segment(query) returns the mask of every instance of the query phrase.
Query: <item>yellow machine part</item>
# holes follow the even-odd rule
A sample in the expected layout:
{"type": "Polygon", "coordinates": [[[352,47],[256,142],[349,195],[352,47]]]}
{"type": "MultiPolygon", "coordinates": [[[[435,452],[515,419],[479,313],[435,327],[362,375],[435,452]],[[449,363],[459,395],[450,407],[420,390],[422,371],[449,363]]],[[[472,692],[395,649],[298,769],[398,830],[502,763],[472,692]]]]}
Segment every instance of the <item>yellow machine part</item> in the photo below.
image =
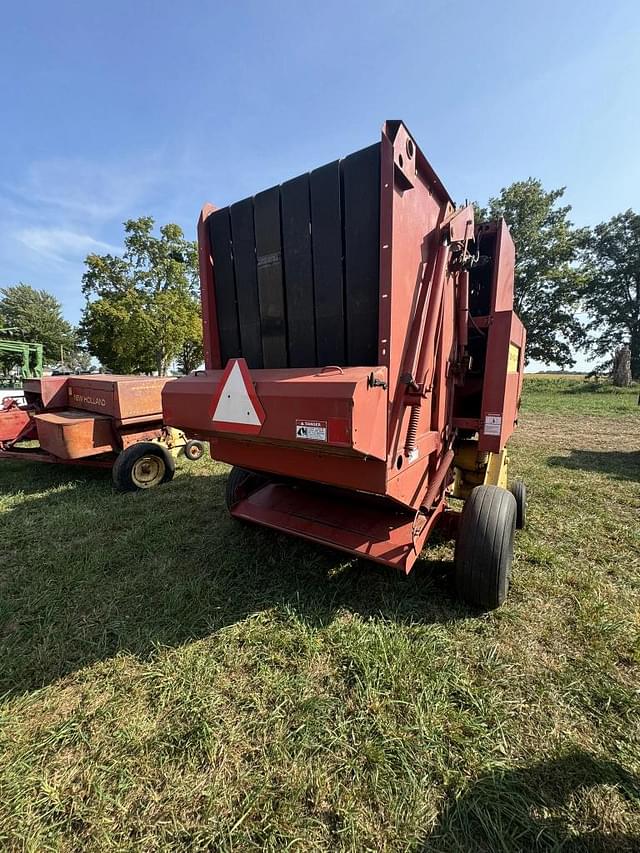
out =
{"type": "Polygon", "coordinates": [[[163,435],[153,440],[165,445],[170,452],[172,456],[178,457],[183,452],[187,439],[184,433],[172,427],[165,427],[163,435]]]}
{"type": "Polygon", "coordinates": [[[505,448],[498,453],[478,451],[477,441],[469,440],[461,443],[456,450],[453,464],[455,476],[452,492],[452,497],[466,499],[477,485],[495,485],[506,488],[508,475],[508,456],[505,448]]]}
{"type": "Polygon", "coordinates": [[[517,373],[519,370],[521,348],[514,344],[512,342],[509,347],[507,373],[517,373]]]}

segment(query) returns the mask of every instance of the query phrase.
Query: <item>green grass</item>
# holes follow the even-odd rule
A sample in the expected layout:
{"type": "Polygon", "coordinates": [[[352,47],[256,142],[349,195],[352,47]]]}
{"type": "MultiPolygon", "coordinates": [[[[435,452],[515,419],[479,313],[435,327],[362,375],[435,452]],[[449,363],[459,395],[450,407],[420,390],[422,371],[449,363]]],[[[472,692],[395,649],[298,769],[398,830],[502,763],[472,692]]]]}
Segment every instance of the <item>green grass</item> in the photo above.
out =
{"type": "Polygon", "coordinates": [[[610,416],[631,414],[638,411],[638,401],[640,394],[640,383],[631,388],[617,388],[606,382],[590,380],[583,378],[556,376],[549,377],[534,374],[526,377],[526,410],[533,412],[550,412],[569,415],[591,414],[610,416]]]}
{"type": "Polygon", "coordinates": [[[0,467],[0,850],[410,850],[419,851],[640,850],[640,485],[640,419],[636,392],[572,391],[574,380],[527,380],[520,428],[512,441],[512,470],[529,484],[529,527],[518,536],[514,583],[507,605],[489,616],[472,612],[451,598],[447,574],[452,544],[442,540],[429,549],[409,579],[267,531],[230,521],[222,503],[226,467],[208,462],[182,466],[171,485],[139,495],[115,495],[106,472],[10,463],[0,467]]]}

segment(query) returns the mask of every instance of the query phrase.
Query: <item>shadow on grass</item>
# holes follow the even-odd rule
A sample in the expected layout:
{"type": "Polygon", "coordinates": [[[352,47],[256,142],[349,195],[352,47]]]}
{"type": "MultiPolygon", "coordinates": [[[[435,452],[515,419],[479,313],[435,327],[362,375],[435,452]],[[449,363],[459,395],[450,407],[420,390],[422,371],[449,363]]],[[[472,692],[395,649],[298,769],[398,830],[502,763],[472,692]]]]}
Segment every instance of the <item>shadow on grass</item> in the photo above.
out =
{"type": "MultiPolygon", "coordinates": [[[[640,850],[640,839],[637,834],[607,833],[595,828],[571,828],[571,813],[585,815],[590,810],[579,801],[599,785],[614,787],[633,813],[640,805],[640,779],[615,762],[599,758],[579,749],[553,760],[540,763],[527,768],[497,771],[482,777],[446,806],[435,827],[419,848],[421,853],[456,850],[472,851],[507,850],[544,851],[595,851],[623,853],[640,850]]],[[[603,813],[616,808],[616,801],[608,798],[603,813]]]]}
{"type": "Polygon", "coordinates": [[[331,622],[342,608],[366,617],[382,617],[404,623],[447,622],[470,614],[448,595],[448,561],[420,561],[409,579],[381,566],[360,561],[266,529],[239,523],[228,516],[223,497],[226,474],[207,474],[197,467],[185,467],[171,484],[144,493],[120,495],[112,491],[108,472],[23,464],[3,467],[0,490],[12,493],[22,491],[26,497],[0,516],[0,694],[36,689],[64,675],[124,651],[145,657],[159,645],[176,646],[268,609],[285,619],[291,610],[307,623],[321,627],[331,622]]]}
{"type": "Polygon", "coordinates": [[[38,494],[51,489],[70,487],[74,488],[83,484],[91,485],[99,483],[111,488],[112,480],[110,468],[92,467],[88,465],[80,465],[37,462],[27,460],[4,460],[0,462],[0,497],[3,492],[20,493],[25,495],[38,494]]]}
{"type": "Polygon", "coordinates": [[[606,474],[616,479],[628,481],[640,481],[640,451],[621,452],[617,451],[596,451],[577,449],[572,449],[569,456],[549,457],[548,464],[553,467],[563,467],[569,470],[576,470],[593,471],[606,474]]]}

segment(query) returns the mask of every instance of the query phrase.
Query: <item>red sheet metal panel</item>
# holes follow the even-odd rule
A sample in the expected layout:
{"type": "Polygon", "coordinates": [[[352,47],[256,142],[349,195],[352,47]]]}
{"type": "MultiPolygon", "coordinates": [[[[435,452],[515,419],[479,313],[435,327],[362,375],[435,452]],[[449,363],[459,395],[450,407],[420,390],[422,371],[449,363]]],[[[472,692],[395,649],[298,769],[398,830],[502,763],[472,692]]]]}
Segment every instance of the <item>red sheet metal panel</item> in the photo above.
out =
{"type": "Polygon", "coordinates": [[[62,459],[72,460],[108,452],[118,449],[110,418],[103,415],[91,415],[75,410],[64,411],[44,413],[35,416],[38,438],[41,448],[52,455],[62,459]]]}
{"type": "Polygon", "coordinates": [[[497,452],[502,449],[515,429],[522,387],[526,334],[520,319],[511,311],[495,312],[489,331],[483,390],[481,416],[479,426],[479,450],[497,452]]]}
{"type": "MultiPolygon", "coordinates": [[[[384,368],[336,368],[306,369],[252,370],[251,375],[257,397],[264,412],[264,422],[256,436],[247,435],[240,424],[237,434],[245,437],[246,441],[257,440],[264,444],[293,447],[313,454],[316,466],[326,454],[354,454],[384,461],[386,457],[386,427],[387,421],[386,372],[384,368]]],[[[206,371],[204,375],[186,377],[166,387],[163,392],[164,416],[167,425],[181,427],[204,439],[226,434],[229,430],[217,429],[213,419],[213,405],[219,397],[223,371],[206,371]]],[[[318,480],[322,481],[323,472],[318,469],[318,480]]]]}
{"type": "Polygon", "coordinates": [[[260,524],[396,568],[406,573],[410,571],[421,550],[428,535],[444,508],[442,503],[428,518],[404,511],[389,504],[375,504],[358,499],[354,496],[329,494],[279,483],[266,485],[238,503],[231,511],[234,517],[260,524]]]}
{"type": "Polygon", "coordinates": [[[10,408],[0,409],[0,445],[15,441],[32,422],[31,414],[26,409],[15,406],[11,406],[10,408]]]}
{"type": "Polygon", "coordinates": [[[68,376],[52,376],[35,379],[24,380],[23,387],[26,399],[30,403],[34,403],[38,401],[46,408],[59,408],[67,405],[67,388],[68,376]]]}
{"type": "Polygon", "coordinates": [[[25,381],[24,390],[28,401],[33,402],[38,398],[45,409],[50,410],[69,407],[108,415],[118,420],[141,419],[162,419],[162,388],[174,378],[139,376],[115,375],[73,375],[46,377],[25,381]]]}
{"type": "Polygon", "coordinates": [[[167,383],[174,380],[164,377],[129,376],[110,375],[108,376],[75,376],[67,377],[67,406],[78,409],[104,414],[123,421],[133,418],[139,419],[144,418],[162,419],[162,390],[167,383]]]}
{"type": "Polygon", "coordinates": [[[224,366],[221,363],[219,336],[217,326],[217,316],[215,300],[215,286],[212,253],[207,222],[208,218],[215,212],[216,207],[207,203],[202,210],[197,225],[199,271],[201,287],[202,319],[203,325],[203,343],[206,369],[219,369],[224,366]]]}
{"type": "Polygon", "coordinates": [[[495,224],[496,241],[492,307],[492,312],[513,311],[514,287],[515,255],[515,247],[505,220],[501,220],[495,224]]]}

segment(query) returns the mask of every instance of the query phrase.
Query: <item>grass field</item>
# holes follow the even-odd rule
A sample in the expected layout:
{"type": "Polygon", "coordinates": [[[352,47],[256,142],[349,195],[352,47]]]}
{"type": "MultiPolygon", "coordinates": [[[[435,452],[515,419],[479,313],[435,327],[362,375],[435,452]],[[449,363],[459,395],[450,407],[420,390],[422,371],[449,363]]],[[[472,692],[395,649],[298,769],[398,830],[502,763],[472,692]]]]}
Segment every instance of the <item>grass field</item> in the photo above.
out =
{"type": "Polygon", "coordinates": [[[226,467],[206,462],[182,466],[171,485],[142,494],[114,495],[109,473],[13,463],[0,468],[0,850],[188,850],[640,851],[640,412],[636,391],[592,390],[588,382],[533,377],[527,380],[520,428],[512,443],[512,469],[529,487],[529,527],[517,536],[514,583],[506,606],[489,616],[472,612],[450,597],[446,571],[453,551],[450,542],[435,543],[409,579],[228,518],[222,501],[226,467]]]}

